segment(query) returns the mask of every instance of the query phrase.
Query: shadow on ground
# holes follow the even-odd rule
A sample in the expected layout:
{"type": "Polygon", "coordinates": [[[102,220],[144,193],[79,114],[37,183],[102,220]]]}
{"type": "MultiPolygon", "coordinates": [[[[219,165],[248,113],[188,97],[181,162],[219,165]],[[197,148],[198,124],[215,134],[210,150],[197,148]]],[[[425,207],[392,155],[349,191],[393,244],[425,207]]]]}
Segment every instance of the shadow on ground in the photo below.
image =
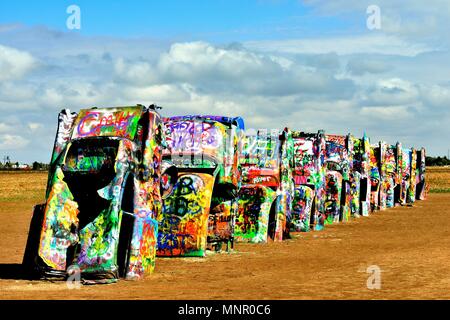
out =
{"type": "Polygon", "coordinates": [[[22,264],[16,264],[18,263],[14,264],[0,264],[0,279],[13,280],[29,280],[29,275],[28,277],[24,269],[22,264]]]}

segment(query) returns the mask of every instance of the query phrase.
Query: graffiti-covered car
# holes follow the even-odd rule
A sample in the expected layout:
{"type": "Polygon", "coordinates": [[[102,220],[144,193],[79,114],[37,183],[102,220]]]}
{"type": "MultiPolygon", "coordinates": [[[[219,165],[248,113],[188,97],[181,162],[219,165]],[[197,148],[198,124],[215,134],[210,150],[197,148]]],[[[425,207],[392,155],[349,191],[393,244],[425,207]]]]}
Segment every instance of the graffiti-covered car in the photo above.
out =
{"type": "Polygon", "coordinates": [[[405,148],[402,148],[402,179],[400,196],[399,203],[402,205],[411,205],[415,202],[416,196],[416,167],[417,163],[416,158],[416,150],[413,148],[409,149],[405,148]]]}
{"type": "Polygon", "coordinates": [[[370,192],[370,196],[371,212],[374,212],[380,209],[380,201],[381,175],[380,170],[381,172],[381,160],[380,143],[376,144],[371,144],[370,151],[370,181],[371,187],[370,192]]]}
{"type": "Polygon", "coordinates": [[[381,140],[380,145],[380,157],[381,161],[380,168],[380,175],[381,183],[380,181],[379,199],[380,203],[379,204],[381,210],[394,207],[396,202],[396,190],[401,183],[401,164],[402,150],[400,142],[395,145],[389,145],[381,140]]]}
{"type": "MultiPolygon", "coordinates": [[[[164,140],[162,119],[154,106],[147,108],[140,105],[133,107],[101,108],[83,109],[77,114],[66,109],[59,114],[57,134],[51,159],[45,204],[36,206],[32,218],[23,265],[41,277],[66,277],[69,269],[80,271],[82,279],[88,283],[104,283],[114,282],[120,277],[139,280],[154,269],[157,238],[157,217],[161,211],[164,190],[161,189],[161,159],[164,140]]],[[[171,187],[166,183],[168,193],[171,187]]]]}
{"type": "Polygon", "coordinates": [[[289,237],[292,202],[294,187],[292,175],[293,157],[293,143],[291,131],[287,128],[282,131],[276,130],[267,131],[261,129],[257,131],[249,130],[243,139],[240,161],[242,172],[242,184],[239,194],[239,209],[235,221],[235,241],[252,242],[267,242],[268,237],[276,241],[280,241],[289,237]]]}
{"type": "Polygon", "coordinates": [[[326,192],[325,199],[325,211],[326,217],[325,224],[330,224],[334,222],[344,221],[348,221],[350,216],[350,203],[351,199],[350,186],[350,181],[351,161],[350,156],[352,152],[347,150],[352,150],[352,143],[350,136],[325,134],[326,144],[326,155],[325,159],[326,167],[326,183],[325,188],[326,192]]]}
{"type": "Polygon", "coordinates": [[[351,183],[350,188],[352,196],[351,199],[351,213],[353,217],[364,216],[368,216],[370,211],[370,142],[368,137],[364,134],[362,138],[351,137],[353,144],[353,154],[352,158],[353,164],[350,174],[350,179],[351,183]]]}
{"type": "Polygon", "coordinates": [[[164,152],[163,158],[169,160],[178,168],[178,180],[171,193],[163,202],[163,212],[159,220],[158,247],[157,256],[204,256],[207,249],[220,250],[223,244],[229,246],[233,244],[234,220],[237,209],[237,198],[240,186],[239,154],[241,149],[241,137],[245,128],[243,119],[239,117],[204,116],[194,115],[164,118],[167,147],[164,152]]]}
{"type": "Polygon", "coordinates": [[[309,133],[294,131],[292,134],[294,142],[294,166],[293,175],[295,186],[295,190],[292,208],[291,228],[295,231],[304,232],[311,230],[321,230],[324,225],[325,216],[324,212],[325,188],[325,174],[326,170],[325,165],[326,145],[324,132],[321,130],[316,133],[309,133]]]}
{"type": "Polygon", "coordinates": [[[425,178],[426,166],[425,162],[426,156],[425,148],[421,148],[421,149],[416,151],[417,155],[416,160],[417,160],[416,169],[416,200],[425,200],[427,196],[427,186],[425,178]]]}

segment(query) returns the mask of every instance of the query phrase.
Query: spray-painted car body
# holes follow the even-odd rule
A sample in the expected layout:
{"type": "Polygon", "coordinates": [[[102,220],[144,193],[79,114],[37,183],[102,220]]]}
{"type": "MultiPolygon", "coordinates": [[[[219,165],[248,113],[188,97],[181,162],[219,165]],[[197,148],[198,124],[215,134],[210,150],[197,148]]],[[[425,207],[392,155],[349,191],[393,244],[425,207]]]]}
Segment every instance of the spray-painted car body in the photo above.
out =
{"type": "Polygon", "coordinates": [[[142,278],[154,269],[157,234],[157,217],[160,213],[162,204],[161,181],[161,160],[163,145],[163,127],[161,118],[154,108],[147,108],[139,105],[134,107],[124,107],[101,109],[94,108],[81,110],[78,114],[65,109],[60,113],[56,139],[51,159],[45,204],[36,206],[33,216],[24,260],[24,264],[46,277],[66,277],[70,266],[78,267],[85,282],[114,282],[121,276],[131,279],[142,278]]]}
{"type": "Polygon", "coordinates": [[[401,183],[401,168],[402,150],[400,142],[395,145],[388,145],[382,141],[380,143],[380,156],[381,160],[380,171],[380,176],[381,180],[379,193],[380,207],[381,210],[394,207],[396,202],[397,194],[396,190],[401,183]]]}
{"type": "Polygon", "coordinates": [[[352,148],[350,136],[325,134],[326,144],[326,155],[325,159],[326,167],[326,184],[325,188],[326,192],[325,201],[325,211],[326,217],[325,224],[330,224],[334,222],[347,221],[350,216],[350,204],[351,200],[350,183],[350,174],[352,161],[350,157],[352,153],[352,148]]]}
{"type": "Polygon", "coordinates": [[[427,186],[425,178],[426,169],[426,165],[425,161],[426,157],[426,153],[425,148],[421,148],[421,149],[416,151],[417,155],[416,174],[416,200],[425,200],[427,196],[427,186]]]}
{"type": "Polygon", "coordinates": [[[326,170],[325,166],[326,144],[324,132],[320,131],[317,133],[308,133],[293,131],[294,149],[294,166],[293,175],[295,186],[295,190],[292,209],[291,227],[294,231],[305,232],[312,230],[320,230],[324,227],[325,213],[324,205],[325,195],[325,182],[326,170]]]}
{"type": "Polygon", "coordinates": [[[370,151],[370,174],[371,192],[370,196],[371,212],[374,212],[380,209],[380,201],[381,175],[380,170],[381,172],[381,160],[380,143],[376,144],[371,144],[370,151]]]}
{"type": "Polygon", "coordinates": [[[410,149],[402,148],[402,182],[399,203],[402,205],[411,205],[415,202],[416,196],[416,167],[417,163],[416,158],[416,150],[413,148],[410,149]]]}
{"type": "Polygon", "coordinates": [[[350,175],[351,186],[350,187],[352,196],[351,201],[351,214],[356,217],[361,216],[368,216],[370,211],[370,142],[368,137],[364,134],[363,138],[359,138],[351,137],[353,144],[353,154],[352,158],[353,162],[353,166],[350,175]]]}
{"type": "Polygon", "coordinates": [[[178,180],[170,195],[163,202],[163,213],[159,220],[158,249],[157,256],[204,256],[207,249],[220,248],[224,243],[233,245],[234,218],[237,210],[237,197],[240,186],[239,154],[241,149],[240,143],[244,128],[243,118],[238,117],[234,118],[214,116],[205,116],[195,115],[165,118],[167,148],[164,153],[163,157],[170,160],[178,169],[178,180]]]}
{"type": "Polygon", "coordinates": [[[292,202],[294,187],[292,175],[293,157],[293,143],[291,131],[286,128],[281,133],[277,130],[259,130],[255,132],[248,131],[243,139],[240,161],[242,172],[242,185],[239,195],[239,209],[235,221],[235,241],[252,242],[267,242],[268,236],[277,242],[289,237],[289,222],[291,218],[292,202]]]}

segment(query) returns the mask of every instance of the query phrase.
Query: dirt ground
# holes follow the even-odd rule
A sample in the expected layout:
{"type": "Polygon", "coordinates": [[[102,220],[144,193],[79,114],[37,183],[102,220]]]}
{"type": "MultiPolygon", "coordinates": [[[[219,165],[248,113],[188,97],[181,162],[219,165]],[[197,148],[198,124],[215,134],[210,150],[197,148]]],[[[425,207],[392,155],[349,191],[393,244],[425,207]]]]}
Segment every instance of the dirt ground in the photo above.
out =
{"type": "Polygon", "coordinates": [[[423,299],[450,299],[450,193],[431,193],[428,200],[416,202],[415,207],[397,207],[346,223],[329,226],[323,231],[304,234],[295,234],[293,239],[281,243],[255,244],[236,244],[234,252],[210,255],[205,258],[158,258],[155,273],[145,280],[136,282],[123,280],[111,285],[83,286],[78,289],[69,289],[65,282],[30,281],[21,279],[21,262],[28,230],[32,206],[43,199],[43,192],[47,176],[43,173],[12,175],[0,173],[0,299],[209,299],[423,299]],[[367,289],[367,281],[371,274],[367,273],[367,268],[374,265],[381,269],[381,289],[367,289]]]}

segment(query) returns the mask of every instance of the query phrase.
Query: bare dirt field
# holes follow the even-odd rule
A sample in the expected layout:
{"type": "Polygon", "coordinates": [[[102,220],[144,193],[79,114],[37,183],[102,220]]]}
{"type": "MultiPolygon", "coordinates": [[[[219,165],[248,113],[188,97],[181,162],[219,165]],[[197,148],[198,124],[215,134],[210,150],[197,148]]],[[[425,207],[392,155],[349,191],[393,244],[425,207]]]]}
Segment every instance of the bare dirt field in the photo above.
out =
{"type": "MultiPolygon", "coordinates": [[[[417,201],[414,207],[399,207],[376,213],[366,218],[355,219],[347,223],[328,226],[325,231],[295,234],[293,239],[281,243],[255,244],[236,244],[234,252],[211,255],[204,258],[170,258],[158,259],[155,273],[144,281],[120,281],[116,284],[91,286],[83,286],[79,289],[68,289],[65,282],[30,281],[21,279],[21,264],[33,205],[43,201],[47,173],[0,173],[0,299],[258,299],[450,299],[450,192],[431,190],[428,201],[417,201]],[[370,275],[366,269],[374,264],[381,269],[381,289],[368,289],[366,284],[370,275]]],[[[436,172],[429,170],[429,179],[439,190],[447,188],[450,183],[450,169],[436,172]],[[438,187],[446,182],[448,186],[438,187]]]]}
{"type": "Polygon", "coordinates": [[[427,182],[430,188],[430,192],[437,193],[450,192],[450,167],[427,167],[427,182]]]}

